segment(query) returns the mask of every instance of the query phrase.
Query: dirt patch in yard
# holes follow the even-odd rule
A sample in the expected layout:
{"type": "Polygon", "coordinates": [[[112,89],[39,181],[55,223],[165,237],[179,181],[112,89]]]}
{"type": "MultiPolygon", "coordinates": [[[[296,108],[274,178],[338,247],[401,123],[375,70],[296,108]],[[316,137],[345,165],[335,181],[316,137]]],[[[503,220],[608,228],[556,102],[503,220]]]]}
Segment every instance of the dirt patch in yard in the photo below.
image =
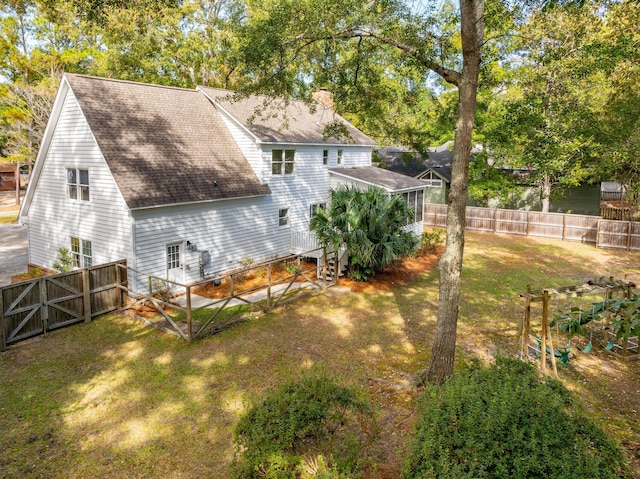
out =
{"type": "Polygon", "coordinates": [[[404,284],[413,280],[420,275],[436,267],[441,254],[444,250],[444,246],[440,246],[434,253],[399,259],[395,260],[391,265],[382,272],[377,274],[367,282],[358,282],[346,276],[339,279],[338,284],[340,286],[348,288],[353,292],[365,292],[388,291],[397,286],[404,284]]]}

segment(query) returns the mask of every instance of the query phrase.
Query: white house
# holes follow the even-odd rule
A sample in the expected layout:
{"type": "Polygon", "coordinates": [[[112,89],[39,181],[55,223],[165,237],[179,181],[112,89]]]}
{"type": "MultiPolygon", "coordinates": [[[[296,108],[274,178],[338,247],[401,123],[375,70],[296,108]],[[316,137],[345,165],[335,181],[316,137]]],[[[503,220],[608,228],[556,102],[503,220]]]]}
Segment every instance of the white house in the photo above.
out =
{"type": "MultiPolygon", "coordinates": [[[[62,79],[20,214],[20,221],[28,225],[29,263],[50,268],[62,246],[71,250],[77,266],[82,267],[126,258],[132,269],[186,283],[237,268],[243,258],[259,261],[300,251],[310,245],[309,224],[312,209],[327,201],[329,188],[341,183],[383,186],[390,194],[401,193],[421,212],[425,182],[371,167],[372,140],[321,103],[309,107],[304,102],[275,100],[258,96],[234,99],[233,92],[202,87],[194,90],[67,74],[62,79]],[[340,125],[338,138],[326,138],[327,125],[340,125]]],[[[422,231],[421,213],[412,228],[422,231]]]]}

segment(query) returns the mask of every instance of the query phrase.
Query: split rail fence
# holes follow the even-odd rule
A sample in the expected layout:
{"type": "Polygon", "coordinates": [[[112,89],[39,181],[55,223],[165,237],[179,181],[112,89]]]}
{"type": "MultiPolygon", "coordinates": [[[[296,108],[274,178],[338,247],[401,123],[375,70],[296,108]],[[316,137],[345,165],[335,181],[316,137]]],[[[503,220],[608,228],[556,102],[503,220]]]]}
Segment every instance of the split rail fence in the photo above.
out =
{"type": "MultiPolygon", "coordinates": [[[[475,207],[466,207],[466,229],[471,230],[519,235],[543,237],[594,243],[599,247],[622,249],[633,251],[640,251],[640,222],[609,220],[596,216],[555,213],[475,207]]],[[[447,205],[435,204],[425,204],[423,221],[425,226],[446,227],[447,205]]]]}

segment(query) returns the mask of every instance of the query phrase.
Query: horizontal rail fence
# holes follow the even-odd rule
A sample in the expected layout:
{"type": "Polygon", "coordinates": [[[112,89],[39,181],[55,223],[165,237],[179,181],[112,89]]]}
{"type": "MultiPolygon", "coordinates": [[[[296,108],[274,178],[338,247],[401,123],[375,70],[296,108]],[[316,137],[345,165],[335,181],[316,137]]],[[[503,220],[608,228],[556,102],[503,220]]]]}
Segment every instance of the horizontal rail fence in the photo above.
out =
{"type": "Polygon", "coordinates": [[[156,328],[178,336],[188,341],[218,332],[232,324],[245,320],[247,316],[256,311],[268,311],[277,306],[285,304],[335,284],[337,274],[327,281],[327,266],[320,266],[316,263],[304,261],[305,258],[317,258],[319,254],[326,257],[326,253],[315,250],[249,266],[226,274],[187,285],[141,272],[127,267],[127,274],[138,279],[130,285],[146,285],[146,287],[122,287],[129,300],[122,307],[130,315],[156,328]]]}
{"type": "MultiPolygon", "coordinates": [[[[599,247],[604,247],[631,250],[640,250],[640,222],[607,220],[597,216],[593,216],[557,213],[546,213],[535,211],[528,211],[473,207],[466,207],[466,228],[470,230],[523,235],[594,243],[599,247]]],[[[425,226],[446,227],[447,205],[435,204],[425,204],[424,221],[425,226]]]]}
{"type": "MultiPolygon", "coordinates": [[[[0,288],[0,350],[4,350],[9,345],[47,332],[62,327],[80,322],[89,322],[93,317],[119,309],[122,304],[121,267],[127,263],[123,260],[78,270],[42,277],[14,284],[0,288]]],[[[126,286],[126,275],[123,282],[126,286]]]]}

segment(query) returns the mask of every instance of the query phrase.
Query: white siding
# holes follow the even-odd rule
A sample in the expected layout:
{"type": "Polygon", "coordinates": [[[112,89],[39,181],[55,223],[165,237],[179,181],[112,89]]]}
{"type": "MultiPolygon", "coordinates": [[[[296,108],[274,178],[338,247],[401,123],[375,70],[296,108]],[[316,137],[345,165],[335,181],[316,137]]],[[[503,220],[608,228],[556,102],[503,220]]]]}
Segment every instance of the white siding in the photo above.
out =
{"type": "MultiPolygon", "coordinates": [[[[190,205],[134,210],[137,270],[161,277],[166,277],[166,246],[171,243],[182,242],[184,278],[173,278],[188,283],[200,280],[199,251],[209,251],[210,263],[206,265],[205,274],[221,273],[240,267],[239,260],[250,258],[257,262],[289,254],[291,229],[308,230],[310,218],[310,205],[327,201],[329,184],[328,166],[322,165],[322,146],[295,146],[285,145],[272,148],[294,148],[296,152],[296,173],[292,175],[270,175],[271,146],[265,146],[261,162],[269,168],[269,185],[273,194],[262,197],[229,200],[190,205]],[[289,209],[289,226],[279,226],[278,210],[285,208],[289,209]],[[186,250],[187,241],[197,246],[198,252],[186,250]]],[[[370,148],[350,148],[344,147],[345,166],[359,166],[370,163],[370,148]]],[[[335,159],[336,148],[331,151],[335,159]]]]}
{"type": "MultiPolygon", "coordinates": [[[[270,175],[268,183],[272,191],[274,202],[281,208],[289,208],[290,228],[297,230],[308,230],[310,218],[310,205],[327,202],[329,196],[330,178],[328,168],[336,168],[337,148],[311,145],[273,145],[264,147],[263,159],[265,163],[271,165],[271,149],[295,149],[295,175],[270,175]],[[322,165],[324,149],[329,149],[329,165],[322,165]]],[[[370,166],[371,162],[371,147],[343,147],[343,167],[370,166]]]]}
{"type": "Polygon", "coordinates": [[[289,228],[278,226],[278,208],[270,196],[251,198],[230,200],[199,204],[140,210],[134,211],[138,270],[164,278],[166,274],[166,245],[170,243],[182,242],[183,261],[185,278],[174,278],[179,281],[192,282],[200,279],[199,260],[199,252],[186,251],[186,242],[194,243],[199,251],[208,251],[210,255],[210,262],[206,267],[205,274],[219,273],[240,267],[240,259],[251,258],[256,262],[289,254],[289,228]]]}
{"type": "Polygon", "coordinates": [[[224,111],[219,110],[222,118],[229,131],[260,181],[264,184],[267,173],[268,174],[262,161],[261,150],[257,144],[255,138],[251,137],[244,129],[240,127],[236,121],[231,119],[224,111]]]}
{"type": "Polygon", "coordinates": [[[43,158],[42,171],[35,189],[32,203],[29,210],[28,223],[29,262],[49,268],[57,257],[59,247],[70,248],[70,236],[92,241],[93,265],[126,258],[131,263],[131,225],[127,207],[118,189],[78,104],[70,89],[66,96],[47,154],[43,158]],[[90,201],[77,201],[67,199],[66,168],[89,169],[90,201]]]}

